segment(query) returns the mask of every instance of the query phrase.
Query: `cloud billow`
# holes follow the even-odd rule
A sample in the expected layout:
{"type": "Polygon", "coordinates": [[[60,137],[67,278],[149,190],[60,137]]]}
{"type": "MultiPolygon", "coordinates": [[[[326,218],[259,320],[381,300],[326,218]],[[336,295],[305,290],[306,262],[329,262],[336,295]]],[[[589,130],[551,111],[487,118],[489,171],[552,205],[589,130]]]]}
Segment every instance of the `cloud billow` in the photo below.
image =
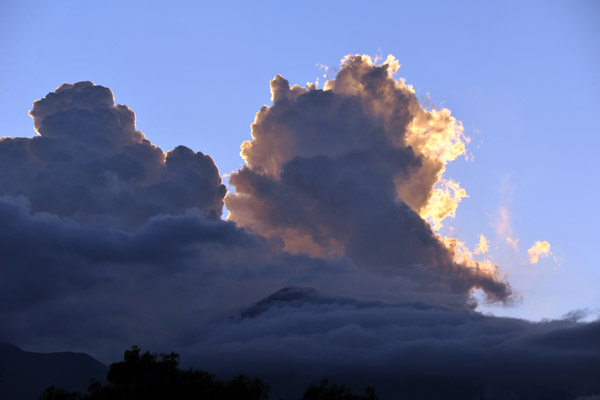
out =
{"type": "Polygon", "coordinates": [[[597,366],[600,359],[600,322],[581,324],[568,320],[535,323],[516,319],[485,316],[464,308],[438,305],[415,301],[400,302],[368,301],[329,295],[305,288],[286,288],[244,311],[239,320],[216,326],[210,335],[199,340],[188,349],[188,359],[196,365],[209,365],[218,373],[228,374],[232,360],[245,370],[254,371],[271,383],[273,395],[289,398],[306,382],[315,382],[321,377],[359,387],[375,385],[381,398],[447,399],[574,399],[577,395],[598,393],[597,366]]]}
{"type": "Polygon", "coordinates": [[[135,114],[124,105],[114,105],[113,93],[108,89],[89,82],[80,82],[72,85],[65,84],[35,103],[30,113],[34,120],[34,125],[40,136],[29,138],[3,138],[0,142],[0,186],[2,194],[27,196],[33,212],[46,212],[73,219],[84,224],[114,226],[130,230],[140,227],[152,216],[162,214],[181,214],[190,209],[197,209],[213,221],[220,217],[225,193],[218,170],[209,156],[194,152],[182,145],[166,154],[143,136],[135,127],[135,114]]]}
{"type": "Polygon", "coordinates": [[[85,351],[107,363],[118,359],[122,351],[134,343],[156,351],[180,351],[183,362],[224,375],[256,374],[272,385],[274,396],[298,396],[305,386],[324,378],[356,386],[376,385],[382,399],[408,398],[572,398],[600,393],[596,366],[600,364],[598,321],[584,324],[573,318],[539,323],[487,316],[474,311],[468,295],[473,288],[483,288],[491,301],[509,300],[512,288],[491,271],[453,261],[453,251],[431,229],[456,207],[456,198],[436,191],[446,163],[465,151],[459,127],[446,111],[424,111],[410,87],[390,76],[399,67],[391,57],[381,66],[359,55],[347,58],[336,79],[327,83],[326,89],[292,87],[279,75],[271,83],[274,105],[260,110],[253,126],[254,140],[242,145],[247,165],[230,177],[237,191],[225,199],[232,216],[228,222],[219,219],[226,191],[211,157],[181,146],[165,153],[135,129],[135,114],[125,106],[115,105],[111,90],[88,82],[65,84],[35,103],[31,113],[39,137],[0,140],[0,339],[37,351],[85,351]]]}
{"type": "Polygon", "coordinates": [[[237,190],[226,198],[230,219],[262,235],[283,238],[287,251],[308,253],[317,256],[346,255],[358,265],[385,274],[399,274],[405,278],[407,289],[468,295],[472,288],[481,287],[492,301],[506,300],[512,292],[508,284],[482,268],[454,262],[452,252],[436,236],[419,212],[426,210],[445,163],[463,151],[455,134],[456,124],[442,118],[429,130],[433,140],[422,137],[424,126],[439,117],[438,113],[425,111],[419,104],[412,89],[391,77],[397,66],[391,59],[379,66],[363,56],[347,57],[336,79],[326,82],[326,90],[292,87],[279,75],[270,83],[274,105],[260,109],[252,126],[253,140],[242,144],[242,154],[248,165],[231,175],[230,182],[237,190]],[[461,148],[453,153],[445,148],[454,147],[461,148]]]}

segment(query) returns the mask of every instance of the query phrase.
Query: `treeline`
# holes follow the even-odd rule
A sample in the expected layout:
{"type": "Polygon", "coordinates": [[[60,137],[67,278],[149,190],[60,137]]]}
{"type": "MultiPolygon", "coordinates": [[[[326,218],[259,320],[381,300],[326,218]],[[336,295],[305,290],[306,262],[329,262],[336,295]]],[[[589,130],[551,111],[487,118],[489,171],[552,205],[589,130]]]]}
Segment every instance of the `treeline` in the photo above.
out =
{"type": "MultiPolygon", "coordinates": [[[[213,400],[269,400],[269,385],[256,378],[252,379],[242,375],[230,380],[216,380],[213,375],[205,371],[192,369],[185,370],[179,369],[179,355],[175,353],[161,354],[146,352],[141,355],[139,347],[135,346],[125,352],[124,361],[110,364],[106,384],[95,381],[91,382],[87,393],[71,392],[52,386],[46,389],[38,399],[43,400],[198,400],[202,399],[213,400]]],[[[331,384],[324,379],[318,386],[310,385],[305,391],[301,400],[379,400],[373,387],[366,388],[363,393],[355,394],[349,387],[331,384]]]]}

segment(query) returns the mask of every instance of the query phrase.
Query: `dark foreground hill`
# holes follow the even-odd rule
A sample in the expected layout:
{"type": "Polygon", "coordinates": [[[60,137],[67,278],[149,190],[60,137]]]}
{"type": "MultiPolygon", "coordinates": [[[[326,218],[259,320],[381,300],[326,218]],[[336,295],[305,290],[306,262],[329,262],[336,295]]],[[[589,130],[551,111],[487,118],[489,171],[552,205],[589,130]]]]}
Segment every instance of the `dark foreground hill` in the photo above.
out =
{"type": "Polygon", "coordinates": [[[85,392],[92,378],[101,382],[105,382],[108,367],[85,353],[60,352],[43,354],[25,351],[12,344],[0,343],[0,399],[21,400],[37,400],[44,389],[53,384],[67,390],[85,392]]]}

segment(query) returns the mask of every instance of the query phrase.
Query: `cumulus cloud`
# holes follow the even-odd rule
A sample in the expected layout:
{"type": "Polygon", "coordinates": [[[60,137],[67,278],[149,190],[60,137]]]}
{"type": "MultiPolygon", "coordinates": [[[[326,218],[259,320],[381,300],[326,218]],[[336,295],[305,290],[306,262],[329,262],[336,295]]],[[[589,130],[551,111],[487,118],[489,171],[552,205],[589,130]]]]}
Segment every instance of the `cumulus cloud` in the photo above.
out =
{"type": "Polygon", "coordinates": [[[35,103],[30,113],[39,136],[28,138],[3,137],[0,141],[0,186],[2,194],[28,197],[33,212],[46,212],[87,224],[115,226],[130,230],[142,226],[150,216],[162,214],[181,214],[190,209],[197,209],[213,221],[220,217],[226,190],[221,181],[218,170],[210,157],[181,145],[166,154],[143,136],[135,127],[135,114],[124,105],[114,105],[113,93],[107,88],[88,82],[79,82],[75,84],[65,84],[35,103]]]}
{"type": "Polygon", "coordinates": [[[467,194],[456,181],[441,179],[446,164],[465,152],[465,139],[461,126],[447,109],[427,111],[418,102],[412,87],[392,77],[398,68],[397,61],[391,56],[381,65],[376,65],[368,56],[352,56],[344,59],[336,78],[326,82],[324,90],[292,86],[279,74],[271,82],[273,105],[259,110],[252,126],[252,140],[242,144],[242,155],[248,165],[231,175],[230,182],[237,191],[226,198],[229,219],[264,236],[282,238],[288,251],[303,252],[316,256],[345,255],[362,267],[388,275],[398,274],[405,278],[407,289],[419,288],[424,291],[468,294],[473,287],[481,287],[492,300],[506,300],[512,291],[491,268],[482,268],[479,263],[453,262],[455,247],[447,247],[433,232],[427,218],[437,227],[445,217],[454,215],[457,204],[467,194]]]}
{"type": "Polygon", "coordinates": [[[380,66],[361,56],[347,58],[335,79],[327,82],[325,90],[292,86],[279,75],[271,84],[273,106],[259,110],[253,128],[254,139],[242,147],[248,165],[230,176],[237,193],[225,199],[231,211],[230,222],[219,219],[225,191],[211,157],[182,146],[165,153],[135,129],[135,114],[125,106],[116,105],[109,89],[86,82],[66,84],[33,105],[31,112],[39,137],[0,140],[0,338],[34,351],[85,351],[107,363],[118,359],[123,349],[135,343],[155,351],[180,351],[184,362],[222,375],[255,374],[271,384],[274,396],[298,396],[302,388],[323,378],[355,386],[376,385],[382,399],[413,398],[572,398],[600,393],[595,366],[600,363],[599,322],[581,323],[570,316],[562,320],[539,323],[481,315],[468,300],[473,288],[485,289],[490,300],[507,300],[512,289],[497,276],[496,266],[487,260],[473,261],[474,254],[484,256],[488,241],[482,236],[475,252],[456,239],[438,237],[425,219],[432,203],[439,204],[438,221],[451,214],[460,188],[442,177],[445,164],[465,151],[461,125],[447,111],[426,111],[419,105],[410,86],[392,77],[400,65],[391,57],[380,66]]]}
{"type": "Polygon", "coordinates": [[[528,249],[528,254],[530,258],[530,263],[535,264],[539,261],[539,257],[540,258],[548,257],[551,253],[550,248],[551,246],[549,242],[545,241],[536,241],[532,247],[528,249]]]}

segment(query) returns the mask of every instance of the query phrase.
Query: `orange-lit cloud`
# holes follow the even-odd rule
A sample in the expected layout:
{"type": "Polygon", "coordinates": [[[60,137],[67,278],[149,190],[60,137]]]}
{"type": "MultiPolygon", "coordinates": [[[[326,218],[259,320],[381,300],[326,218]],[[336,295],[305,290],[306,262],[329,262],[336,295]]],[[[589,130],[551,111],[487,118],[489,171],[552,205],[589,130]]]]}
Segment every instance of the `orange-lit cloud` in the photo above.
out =
{"type": "MultiPolygon", "coordinates": [[[[366,114],[372,116],[380,123],[392,145],[399,147],[410,146],[420,159],[421,166],[413,170],[410,174],[398,173],[395,178],[397,196],[430,223],[435,231],[441,228],[445,219],[455,217],[458,204],[468,194],[455,180],[443,178],[446,164],[465,154],[466,145],[471,140],[465,135],[462,123],[452,116],[450,110],[444,108],[427,110],[417,101],[414,89],[401,78],[397,80],[393,78],[401,66],[391,54],[378,66],[379,56],[375,60],[366,55],[347,56],[342,59],[340,72],[336,77],[325,82],[324,90],[345,96],[353,96],[359,99],[366,114]],[[361,77],[375,69],[385,70],[385,76],[379,77],[369,87],[361,77]],[[381,87],[376,91],[372,90],[373,84],[381,87]]],[[[308,155],[314,153],[308,146],[292,148],[290,139],[295,135],[287,125],[268,117],[273,113],[270,107],[264,106],[257,114],[252,125],[252,135],[254,139],[262,137],[262,141],[251,140],[243,143],[241,155],[249,167],[257,167],[267,173],[275,175],[280,172],[280,166],[294,155],[308,155]]],[[[280,74],[271,81],[271,100],[275,102],[282,100],[293,100],[304,94],[316,89],[315,85],[307,85],[306,89],[297,85],[291,86],[280,74]]],[[[360,146],[366,144],[366,138],[347,137],[338,137],[338,142],[332,145],[321,144],[325,153],[342,152],[349,146],[360,146]]],[[[314,130],[324,115],[319,115],[311,121],[296,121],[307,130],[314,130]]],[[[291,114],[292,119],[301,116],[291,114]]]]}
{"type": "Polygon", "coordinates": [[[455,238],[445,237],[442,240],[446,246],[452,253],[456,262],[477,270],[483,271],[499,279],[500,277],[498,271],[498,265],[489,260],[486,259],[478,261],[474,259],[474,254],[479,254],[470,250],[465,244],[465,243],[455,238]]]}
{"type": "MultiPolygon", "coordinates": [[[[462,198],[468,197],[465,189],[461,188],[460,184],[451,179],[442,179],[446,164],[465,154],[465,146],[470,140],[464,133],[463,125],[452,116],[450,110],[443,108],[439,110],[433,109],[429,111],[421,108],[415,112],[415,116],[408,128],[406,138],[408,144],[419,153],[423,155],[426,166],[422,170],[430,174],[429,181],[434,187],[433,191],[429,192],[429,197],[422,203],[415,203],[413,199],[410,200],[415,210],[432,224],[433,229],[437,230],[442,227],[442,221],[448,217],[455,217],[455,211],[462,198]]],[[[423,182],[423,175],[417,174],[413,177],[413,182],[423,182]]],[[[412,186],[410,180],[407,185],[412,186]]]]}
{"type": "MultiPolygon", "coordinates": [[[[446,164],[465,154],[465,145],[471,140],[465,135],[462,123],[452,116],[450,110],[445,108],[426,110],[416,99],[414,88],[402,78],[396,80],[392,77],[398,72],[400,65],[393,55],[388,55],[382,65],[387,66],[387,80],[383,91],[376,93],[359,81],[341,75],[327,82],[324,88],[349,95],[358,95],[369,112],[384,123],[385,127],[392,133],[391,138],[396,146],[409,145],[421,158],[422,166],[411,174],[408,179],[404,176],[396,176],[397,195],[431,224],[434,230],[441,228],[443,220],[449,217],[455,217],[455,211],[462,198],[469,196],[459,183],[451,179],[442,179],[446,164]],[[409,118],[405,117],[408,110],[409,118]]],[[[347,56],[342,59],[342,69],[359,69],[368,70],[376,67],[376,61],[369,56],[347,56]]]]}
{"type": "Polygon", "coordinates": [[[379,64],[368,55],[345,56],[336,76],[325,83],[323,91],[313,85],[305,87],[293,86],[279,74],[270,82],[272,106],[263,106],[256,115],[252,128],[252,140],[243,143],[241,154],[247,165],[231,175],[230,182],[237,189],[226,197],[229,219],[264,236],[282,241],[285,251],[323,257],[348,257],[360,267],[406,277],[408,284],[422,291],[452,292],[467,295],[472,287],[482,287],[494,300],[504,300],[510,293],[510,287],[498,277],[495,264],[487,260],[475,261],[472,254],[459,241],[445,240],[434,234],[448,218],[454,217],[459,204],[468,194],[457,181],[444,177],[447,164],[465,153],[465,146],[469,141],[460,122],[445,108],[428,110],[419,103],[414,89],[403,80],[394,78],[400,66],[392,55],[379,64]]]}
{"type": "Polygon", "coordinates": [[[483,234],[479,234],[479,240],[478,245],[474,252],[474,254],[479,254],[483,255],[487,253],[489,249],[489,243],[488,241],[483,234]]]}
{"type": "Polygon", "coordinates": [[[455,218],[456,210],[462,198],[468,197],[465,189],[461,188],[459,183],[451,179],[442,179],[437,185],[426,206],[422,208],[419,212],[422,218],[430,222],[433,230],[437,231],[443,226],[442,221],[448,217],[455,218]]]}
{"type": "Polygon", "coordinates": [[[536,241],[532,247],[528,249],[528,253],[530,258],[530,264],[536,264],[540,258],[548,257],[551,253],[550,248],[551,246],[549,242],[545,241],[536,241]]]}

